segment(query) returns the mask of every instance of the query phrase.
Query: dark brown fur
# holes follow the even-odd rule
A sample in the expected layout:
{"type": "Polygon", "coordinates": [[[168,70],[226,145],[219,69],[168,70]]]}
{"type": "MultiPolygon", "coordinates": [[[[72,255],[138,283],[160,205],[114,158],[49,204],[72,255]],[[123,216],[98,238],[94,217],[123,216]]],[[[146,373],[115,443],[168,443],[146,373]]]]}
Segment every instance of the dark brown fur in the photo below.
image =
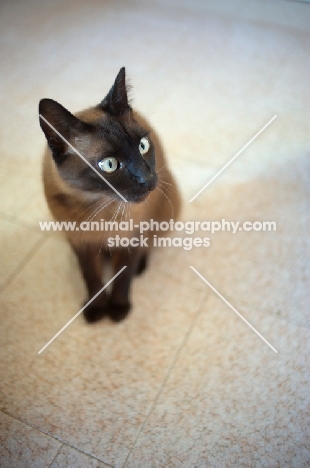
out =
{"type": "MultiPolygon", "coordinates": [[[[49,207],[56,220],[80,223],[86,221],[114,220],[119,222],[132,218],[135,224],[152,219],[159,221],[167,221],[178,216],[180,207],[180,197],[174,180],[166,164],[162,148],[156,134],[141,115],[131,109],[128,102],[125,78],[124,67],[119,73],[112,88],[106,97],[99,105],[81,112],[74,116],[54,101],[45,99],[40,102],[40,113],[98,170],[98,160],[114,153],[121,162],[120,168],[111,174],[103,173],[104,177],[129,201],[125,204],[83,160],[69,148],[41,118],[40,123],[49,144],[44,156],[43,177],[46,198],[49,207]],[[141,157],[137,145],[146,132],[150,132],[149,140],[151,147],[147,155],[141,157]]],[[[130,311],[130,284],[134,275],[142,272],[146,265],[150,247],[123,248],[108,250],[107,245],[107,238],[118,234],[122,237],[134,237],[138,234],[134,232],[67,231],[66,235],[77,255],[88,291],[89,301],[102,287],[102,268],[109,252],[115,274],[126,264],[127,268],[114,280],[110,296],[104,291],[83,311],[87,321],[93,322],[105,316],[109,316],[116,321],[122,320],[130,311]]],[[[152,232],[143,234],[149,238],[148,245],[152,246],[152,232]]]]}

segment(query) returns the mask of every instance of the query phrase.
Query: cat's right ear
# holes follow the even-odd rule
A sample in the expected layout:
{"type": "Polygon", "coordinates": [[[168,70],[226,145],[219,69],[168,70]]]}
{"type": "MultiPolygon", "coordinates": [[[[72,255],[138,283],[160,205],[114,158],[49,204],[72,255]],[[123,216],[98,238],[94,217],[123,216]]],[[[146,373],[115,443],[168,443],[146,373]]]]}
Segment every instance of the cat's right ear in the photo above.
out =
{"type": "Polygon", "coordinates": [[[99,105],[104,111],[114,116],[120,116],[131,110],[128,100],[126,80],[125,67],[122,67],[119,72],[112,87],[107,95],[99,105]]]}
{"type": "Polygon", "coordinates": [[[57,155],[63,155],[68,150],[69,146],[66,141],[66,140],[71,143],[70,140],[79,133],[83,132],[84,123],[82,122],[59,103],[51,99],[42,99],[39,104],[40,125],[45,135],[46,139],[55,159],[57,159],[57,155]]]}

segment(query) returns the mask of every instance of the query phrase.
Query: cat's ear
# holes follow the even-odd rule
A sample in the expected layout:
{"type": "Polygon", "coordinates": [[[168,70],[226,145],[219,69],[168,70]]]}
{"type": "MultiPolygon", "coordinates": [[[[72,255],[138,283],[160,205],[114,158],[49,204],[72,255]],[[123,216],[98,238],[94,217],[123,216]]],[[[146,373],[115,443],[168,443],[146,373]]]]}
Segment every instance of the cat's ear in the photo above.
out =
{"type": "Polygon", "coordinates": [[[72,114],[59,103],[51,99],[42,99],[39,104],[40,125],[46,137],[48,144],[53,152],[54,158],[58,153],[63,154],[68,150],[69,146],[65,140],[70,141],[76,135],[85,131],[85,124],[72,114]]]}
{"type": "Polygon", "coordinates": [[[112,87],[107,95],[101,103],[100,106],[104,111],[109,113],[115,116],[119,116],[123,114],[131,109],[128,102],[127,88],[126,84],[125,67],[122,67],[119,72],[112,87]]]}

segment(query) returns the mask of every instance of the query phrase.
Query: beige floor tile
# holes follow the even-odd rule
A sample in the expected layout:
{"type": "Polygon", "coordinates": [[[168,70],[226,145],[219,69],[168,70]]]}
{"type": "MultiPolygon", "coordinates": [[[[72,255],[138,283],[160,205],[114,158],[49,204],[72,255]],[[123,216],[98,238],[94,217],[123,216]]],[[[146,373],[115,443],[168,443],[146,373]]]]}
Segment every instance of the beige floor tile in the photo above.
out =
{"type": "Polygon", "coordinates": [[[76,57],[76,48],[85,43],[84,35],[92,19],[95,2],[88,5],[83,2],[69,2],[65,4],[56,0],[52,6],[49,2],[39,2],[28,0],[27,3],[19,1],[15,2],[13,6],[2,5],[1,25],[3,42],[2,53],[2,59],[5,65],[6,73],[2,76],[1,87],[10,90],[12,94],[20,96],[22,100],[31,99],[31,93],[37,94],[35,89],[42,86],[42,81],[46,82],[61,71],[70,61],[76,57]],[[19,42],[23,47],[16,47],[19,42]]]}
{"type": "Polygon", "coordinates": [[[201,303],[204,293],[204,285],[199,283],[193,297],[191,286],[170,280],[163,266],[155,272],[155,267],[135,281],[133,293],[133,310],[129,319],[118,325],[105,321],[93,326],[88,326],[80,316],[39,356],[38,351],[58,332],[79,309],[84,297],[85,290],[72,253],[64,242],[49,239],[1,297],[3,316],[1,346],[2,389],[3,395],[2,408],[50,434],[110,464],[121,466],[154,399],[164,377],[201,303]]]}
{"type": "MultiPolygon", "coordinates": [[[[23,208],[18,214],[18,220],[31,228],[40,232],[40,222],[49,221],[55,220],[54,219],[51,214],[47,205],[43,191],[39,189],[33,194],[23,208]]],[[[57,235],[58,238],[61,234],[56,232],[48,231],[43,231],[49,235],[57,235]]]]}
{"type": "Polygon", "coordinates": [[[0,163],[0,212],[10,216],[16,216],[21,213],[26,205],[29,204],[41,187],[42,158],[45,143],[44,142],[43,134],[40,129],[37,111],[38,102],[18,105],[15,100],[16,105],[12,111],[12,99],[10,99],[10,93],[7,94],[3,105],[2,112],[0,116],[0,123],[2,136],[0,143],[1,158],[0,163]]]}
{"type": "MultiPolygon", "coordinates": [[[[281,75],[276,85],[272,91],[273,97],[276,100],[285,100],[286,104],[286,110],[291,109],[295,110],[299,115],[304,110],[309,116],[309,106],[304,104],[310,100],[310,93],[309,86],[307,86],[308,66],[308,58],[310,50],[310,39],[309,34],[302,34],[291,37],[292,45],[290,58],[282,68],[281,75]]],[[[308,19],[305,15],[306,21],[309,21],[309,5],[307,5],[308,13],[308,19]]]]}
{"type": "Polygon", "coordinates": [[[37,430],[1,412],[0,415],[0,460],[2,468],[40,468],[50,466],[53,460],[61,446],[61,443],[37,430]]]}
{"type": "Polygon", "coordinates": [[[231,231],[211,233],[207,231],[199,231],[197,235],[210,237],[210,247],[199,254],[194,251],[183,252],[184,264],[192,265],[221,293],[236,306],[240,301],[274,314],[302,324],[309,323],[309,262],[310,254],[308,238],[309,224],[309,195],[302,184],[292,176],[291,182],[286,184],[276,179],[258,179],[248,182],[218,185],[192,203],[193,209],[192,219],[218,221],[227,220],[240,223],[241,228],[245,221],[256,222],[273,221],[277,223],[277,232],[247,232],[238,230],[234,235],[231,231]]]}
{"type": "Polygon", "coordinates": [[[305,196],[308,191],[308,181],[309,177],[308,160],[308,138],[310,127],[308,116],[308,112],[300,110],[295,112],[279,113],[277,118],[264,133],[259,136],[225,171],[218,180],[241,181],[250,181],[257,178],[261,179],[263,178],[267,179],[274,178],[277,184],[282,183],[283,189],[288,186],[287,191],[294,183],[299,194],[303,190],[305,196]]]}
{"type": "Polygon", "coordinates": [[[59,451],[57,455],[50,466],[50,468],[101,468],[110,467],[111,465],[106,464],[94,458],[82,453],[78,451],[73,448],[66,445],[63,445],[59,451]]]}
{"type": "Polygon", "coordinates": [[[0,195],[1,199],[0,208],[0,213],[9,217],[17,217],[23,213],[24,209],[36,199],[41,183],[40,176],[37,164],[41,164],[41,162],[27,161],[27,166],[21,172],[18,168],[22,165],[19,159],[13,158],[15,159],[2,161],[0,164],[0,195]]]}
{"type": "Polygon", "coordinates": [[[308,328],[304,328],[243,308],[241,312],[279,350],[277,355],[262,341],[219,299],[212,298],[205,306],[184,349],[133,450],[126,466],[131,467],[149,466],[156,467],[202,466],[222,467],[227,466],[250,467],[306,467],[310,460],[308,419],[309,419],[308,372],[309,360],[308,328]]]}
{"type": "MultiPolygon", "coordinates": [[[[158,120],[157,126],[173,162],[190,161],[192,165],[196,163],[219,168],[240,150],[274,115],[282,112],[285,107],[285,96],[280,92],[274,97],[270,91],[278,84],[284,65],[289,59],[292,47],[290,39],[283,33],[272,30],[264,31],[258,27],[252,27],[233,21],[218,20],[215,28],[213,19],[201,17],[200,22],[195,21],[195,32],[184,46],[171,65],[171,75],[178,76],[177,85],[171,86],[171,91],[154,116],[154,121],[158,120]],[[193,60],[200,65],[188,70],[188,65],[193,60]]],[[[263,153],[269,155],[269,150],[279,132],[280,124],[276,121],[260,138],[265,144],[263,153]]]]}
{"type": "Polygon", "coordinates": [[[19,268],[38,243],[40,243],[41,235],[7,220],[0,219],[0,236],[1,258],[0,283],[0,287],[4,287],[14,274],[18,274],[19,268]]]}
{"type": "Polygon", "coordinates": [[[41,84],[32,90],[31,98],[37,103],[41,97],[50,97],[62,103],[74,112],[98,103],[104,98],[112,85],[117,73],[122,66],[127,67],[128,79],[133,85],[132,97],[137,96],[142,105],[141,110],[150,111],[148,104],[159,98],[163,100],[165,87],[165,75],[162,70],[177,51],[187,29],[186,22],[179,21],[172,12],[162,12],[150,5],[146,8],[133,2],[120,8],[117,4],[109,2],[102,3],[94,2],[87,5],[81,2],[79,14],[69,22],[67,27],[64,31],[63,24],[71,10],[76,10],[76,2],[69,2],[65,6],[61,6],[58,15],[63,15],[62,21],[58,27],[59,31],[58,35],[49,31],[47,37],[44,37],[45,31],[37,31],[37,39],[42,42],[42,53],[45,53],[50,41],[54,41],[53,47],[62,49],[60,57],[52,56],[42,61],[46,67],[50,62],[55,64],[55,70],[49,74],[49,70],[43,69],[44,85],[41,74],[41,84]],[[162,40],[157,41],[159,32],[162,40]],[[80,54],[74,53],[77,48],[80,54]]]}

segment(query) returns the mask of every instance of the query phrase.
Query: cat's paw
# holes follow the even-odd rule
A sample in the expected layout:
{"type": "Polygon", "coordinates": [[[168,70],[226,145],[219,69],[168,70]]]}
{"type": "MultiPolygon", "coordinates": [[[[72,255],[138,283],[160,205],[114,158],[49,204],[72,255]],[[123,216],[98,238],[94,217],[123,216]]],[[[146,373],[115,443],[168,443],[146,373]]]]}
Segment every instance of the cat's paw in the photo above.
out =
{"type": "Polygon", "coordinates": [[[85,320],[89,323],[93,323],[99,321],[107,315],[107,309],[108,299],[104,290],[99,296],[95,297],[96,292],[92,291],[89,295],[89,300],[84,304],[85,310],[84,308],[83,313],[85,320]],[[86,303],[88,305],[85,307],[86,303]]]}
{"type": "Polygon", "coordinates": [[[129,313],[131,308],[131,303],[126,303],[128,304],[119,305],[113,304],[109,304],[107,314],[110,318],[112,320],[115,322],[119,322],[123,320],[124,320],[129,313]]]}
{"type": "Polygon", "coordinates": [[[143,273],[146,269],[148,265],[148,255],[146,254],[142,256],[138,265],[138,266],[137,270],[136,275],[139,275],[143,273]]]}
{"type": "Polygon", "coordinates": [[[96,306],[91,304],[85,308],[83,312],[84,317],[87,322],[89,323],[93,323],[98,321],[104,318],[107,314],[107,310],[106,306],[96,306]]]}

